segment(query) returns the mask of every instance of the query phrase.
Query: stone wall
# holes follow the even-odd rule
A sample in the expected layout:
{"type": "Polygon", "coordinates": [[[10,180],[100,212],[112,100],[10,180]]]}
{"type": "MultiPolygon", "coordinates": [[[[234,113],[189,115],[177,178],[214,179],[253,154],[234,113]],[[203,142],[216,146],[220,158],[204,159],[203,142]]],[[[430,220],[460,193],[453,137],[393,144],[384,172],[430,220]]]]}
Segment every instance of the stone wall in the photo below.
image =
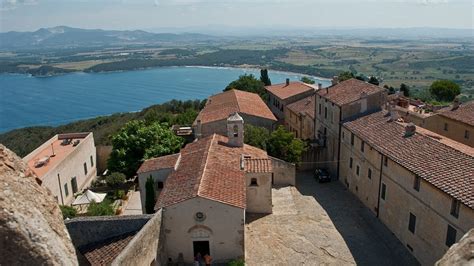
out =
{"type": "Polygon", "coordinates": [[[153,262],[158,262],[157,258],[160,253],[159,244],[161,229],[162,214],[161,210],[152,217],[135,236],[113,262],[112,265],[134,266],[135,265],[152,265],[153,262]]]}
{"type": "Polygon", "coordinates": [[[246,183],[246,211],[250,213],[272,213],[272,195],[271,186],[272,188],[271,179],[271,173],[245,173],[246,183]],[[256,185],[252,185],[251,182],[254,177],[258,183],[256,185]]]}
{"type": "MultiPolygon", "coordinates": [[[[202,138],[203,137],[209,136],[215,133],[220,135],[227,136],[227,118],[220,120],[206,123],[202,124],[201,129],[202,138]]],[[[276,121],[260,117],[249,115],[243,113],[239,113],[243,119],[245,124],[267,128],[270,132],[273,128],[273,126],[276,121]]]]}
{"type": "Polygon", "coordinates": [[[273,175],[273,185],[280,186],[284,186],[289,185],[294,186],[295,184],[296,168],[294,164],[269,156],[272,161],[273,175]]]}
{"type": "Polygon", "coordinates": [[[89,217],[80,217],[65,221],[67,229],[75,246],[80,247],[88,244],[98,242],[110,238],[139,230],[154,216],[152,215],[136,215],[132,216],[111,216],[89,217]]]}

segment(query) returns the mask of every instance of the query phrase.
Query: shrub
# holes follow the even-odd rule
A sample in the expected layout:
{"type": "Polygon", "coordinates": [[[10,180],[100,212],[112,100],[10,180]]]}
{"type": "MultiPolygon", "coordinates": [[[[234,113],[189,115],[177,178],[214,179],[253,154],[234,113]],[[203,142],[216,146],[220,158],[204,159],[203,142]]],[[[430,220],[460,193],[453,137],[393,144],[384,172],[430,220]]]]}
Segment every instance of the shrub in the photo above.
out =
{"type": "Polygon", "coordinates": [[[112,173],[106,177],[106,181],[107,185],[113,188],[118,187],[123,184],[125,183],[126,177],[123,173],[115,172],[112,173]]]}
{"type": "Polygon", "coordinates": [[[245,262],[244,259],[235,259],[231,261],[228,264],[228,266],[245,266],[245,262]]]}
{"type": "Polygon", "coordinates": [[[116,195],[115,195],[117,199],[124,199],[124,198],[126,194],[124,190],[117,190],[116,193],[116,195]]]}
{"type": "Polygon", "coordinates": [[[103,216],[114,215],[114,213],[115,213],[110,201],[106,199],[100,203],[92,202],[89,205],[87,213],[90,216],[103,216]]]}
{"type": "Polygon", "coordinates": [[[64,205],[60,205],[60,207],[63,217],[63,219],[70,218],[74,218],[76,216],[77,212],[73,207],[64,205]]]}

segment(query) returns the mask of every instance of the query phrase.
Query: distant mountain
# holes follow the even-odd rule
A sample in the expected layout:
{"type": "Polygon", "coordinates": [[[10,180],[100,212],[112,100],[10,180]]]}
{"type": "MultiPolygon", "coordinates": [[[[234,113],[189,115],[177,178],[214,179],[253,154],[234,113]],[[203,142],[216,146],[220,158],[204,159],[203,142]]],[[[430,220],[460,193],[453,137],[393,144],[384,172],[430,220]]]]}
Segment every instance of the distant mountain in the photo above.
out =
{"type": "Polygon", "coordinates": [[[59,26],[51,28],[42,28],[33,32],[15,32],[15,31],[0,33],[0,49],[8,50],[13,49],[36,48],[82,47],[93,46],[105,46],[135,44],[155,44],[171,42],[209,41],[218,38],[210,35],[191,33],[182,33],[178,34],[168,33],[152,33],[140,30],[128,31],[107,30],[95,29],[82,29],[63,26],[59,26]]]}

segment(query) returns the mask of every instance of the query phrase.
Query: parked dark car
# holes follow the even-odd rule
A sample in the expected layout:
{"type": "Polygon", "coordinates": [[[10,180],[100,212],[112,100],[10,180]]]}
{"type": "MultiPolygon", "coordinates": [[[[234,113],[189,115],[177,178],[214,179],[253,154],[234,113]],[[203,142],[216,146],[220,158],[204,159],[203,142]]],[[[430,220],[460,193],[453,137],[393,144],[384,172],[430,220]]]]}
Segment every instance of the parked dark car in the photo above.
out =
{"type": "Polygon", "coordinates": [[[327,170],[325,169],[316,169],[315,172],[315,177],[318,181],[320,183],[326,182],[330,182],[331,180],[331,178],[327,170]]]}

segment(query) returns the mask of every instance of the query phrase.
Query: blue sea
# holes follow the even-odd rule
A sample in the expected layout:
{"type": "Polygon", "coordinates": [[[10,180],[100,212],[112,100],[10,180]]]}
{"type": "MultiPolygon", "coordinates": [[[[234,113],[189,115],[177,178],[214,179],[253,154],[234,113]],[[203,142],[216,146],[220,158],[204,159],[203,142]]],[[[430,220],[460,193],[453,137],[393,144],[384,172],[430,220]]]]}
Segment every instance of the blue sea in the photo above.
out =
{"type": "MultiPolygon", "coordinates": [[[[85,73],[81,72],[48,77],[35,77],[18,74],[0,74],[0,132],[25,127],[41,125],[58,125],[78,120],[120,112],[138,111],[153,104],[158,104],[173,99],[185,100],[190,99],[204,99],[211,95],[221,92],[229,83],[244,74],[253,74],[257,77],[261,76],[258,69],[199,67],[167,67],[133,71],[105,73],[85,73]]],[[[287,77],[293,80],[301,79],[302,75],[292,73],[269,71],[269,76],[273,84],[284,82],[287,77]]],[[[314,78],[317,83],[321,83],[325,86],[330,85],[330,80],[314,78]]]]}

